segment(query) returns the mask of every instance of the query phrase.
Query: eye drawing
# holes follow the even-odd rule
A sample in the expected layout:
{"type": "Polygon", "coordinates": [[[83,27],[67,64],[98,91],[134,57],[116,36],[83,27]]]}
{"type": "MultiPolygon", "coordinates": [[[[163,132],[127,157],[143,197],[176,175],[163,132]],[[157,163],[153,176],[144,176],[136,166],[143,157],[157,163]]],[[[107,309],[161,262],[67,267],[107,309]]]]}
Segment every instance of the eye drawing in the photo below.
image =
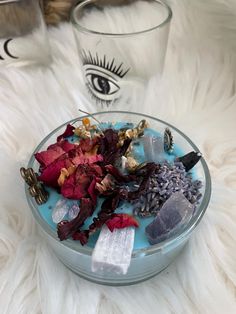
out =
{"type": "Polygon", "coordinates": [[[86,83],[88,90],[91,95],[96,101],[98,103],[104,104],[108,106],[113,102],[119,98],[119,94],[120,88],[119,83],[122,78],[126,75],[129,69],[123,70],[123,63],[120,63],[118,67],[115,63],[114,57],[111,62],[105,56],[101,60],[96,52],[96,57],[92,56],[91,52],[86,53],[83,49],[81,57],[85,73],[86,83]]]}

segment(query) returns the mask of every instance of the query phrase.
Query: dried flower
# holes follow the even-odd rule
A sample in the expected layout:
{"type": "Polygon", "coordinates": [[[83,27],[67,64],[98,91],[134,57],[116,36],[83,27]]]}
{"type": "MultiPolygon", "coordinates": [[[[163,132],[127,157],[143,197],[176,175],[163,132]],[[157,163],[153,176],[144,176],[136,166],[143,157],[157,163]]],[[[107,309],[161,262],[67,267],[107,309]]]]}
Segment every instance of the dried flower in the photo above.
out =
{"type": "Polygon", "coordinates": [[[119,229],[129,227],[139,227],[139,223],[137,221],[134,217],[127,214],[113,214],[110,219],[105,222],[105,223],[111,232],[115,231],[113,230],[115,229],[119,229]]]}
{"type": "Polygon", "coordinates": [[[85,139],[89,138],[89,139],[91,138],[91,134],[89,130],[88,132],[86,128],[84,125],[80,125],[79,127],[75,128],[74,133],[76,135],[81,138],[85,139]]]}
{"type": "Polygon", "coordinates": [[[64,138],[71,136],[75,133],[74,132],[75,127],[69,124],[68,124],[65,131],[64,132],[64,133],[57,137],[57,142],[59,142],[64,138]]]}

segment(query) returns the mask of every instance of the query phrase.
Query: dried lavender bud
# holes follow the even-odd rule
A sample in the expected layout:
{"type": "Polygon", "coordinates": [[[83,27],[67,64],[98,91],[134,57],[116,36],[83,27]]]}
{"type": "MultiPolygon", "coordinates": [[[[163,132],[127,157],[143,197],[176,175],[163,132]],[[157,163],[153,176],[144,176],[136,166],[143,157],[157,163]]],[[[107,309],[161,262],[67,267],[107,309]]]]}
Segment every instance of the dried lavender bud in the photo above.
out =
{"type": "Polygon", "coordinates": [[[138,215],[144,217],[151,215],[149,214],[155,215],[162,205],[162,204],[166,202],[173,193],[181,191],[183,193],[190,203],[196,205],[199,201],[201,197],[200,188],[203,186],[200,180],[193,181],[191,175],[187,173],[183,164],[179,161],[176,161],[172,164],[166,162],[162,163],[151,176],[149,182],[148,186],[145,193],[138,199],[134,200],[134,209],[133,211],[134,215],[138,215]],[[147,207],[146,202],[148,201],[149,207],[147,207]],[[155,205],[155,210],[152,209],[155,205]],[[153,192],[153,197],[148,195],[152,195],[153,192]],[[143,206],[146,206],[144,209],[143,206]]]}

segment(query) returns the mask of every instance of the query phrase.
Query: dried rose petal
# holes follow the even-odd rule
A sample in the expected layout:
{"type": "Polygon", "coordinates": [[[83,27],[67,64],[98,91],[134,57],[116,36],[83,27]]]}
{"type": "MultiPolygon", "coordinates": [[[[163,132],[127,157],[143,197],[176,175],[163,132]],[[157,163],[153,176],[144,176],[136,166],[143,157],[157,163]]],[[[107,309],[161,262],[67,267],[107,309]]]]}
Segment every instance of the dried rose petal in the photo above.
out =
{"type": "Polygon", "coordinates": [[[46,185],[51,187],[58,188],[58,179],[61,173],[61,169],[64,168],[68,168],[73,165],[72,164],[69,159],[61,159],[63,160],[57,159],[59,160],[56,160],[43,169],[41,174],[38,179],[44,183],[46,185]]]}
{"type": "Polygon", "coordinates": [[[89,236],[89,234],[88,230],[84,230],[80,231],[76,231],[72,236],[73,240],[75,240],[80,241],[81,245],[83,245],[87,244],[89,236]]]}
{"type": "Polygon", "coordinates": [[[96,192],[95,188],[97,180],[95,179],[97,178],[93,178],[93,179],[88,188],[88,192],[92,200],[93,200],[94,204],[96,204],[97,198],[96,192]]]}
{"type": "Polygon", "coordinates": [[[42,167],[43,168],[47,167],[49,165],[57,159],[61,157],[66,153],[74,149],[75,149],[76,145],[72,144],[65,140],[58,143],[53,144],[48,147],[46,151],[42,151],[38,153],[35,154],[35,157],[42,167]]]}
{"type": "MultiPolygon", "coordinates": [[[[96,181],[100,181],[100,179],[99,179],[103,174],[101,167],[95,164],[82,164],[77,167],[76,171],[65,180],[64,183],[61,188],[61,193],[64,197],[72,199],[82,199],[80,198],[89,196],[89,190],[88,190],[94,178],[96,179],[95,183],[94,184],[94,190],[95,188],[96,181]]],[[[94,197],[92,190],[91,186],[90,191],[94,197]]]]}
{"type": "Polygon", "coordinates": [[[103,160],[103,156],[101,155],[86,156],[83,154],[77,156],[72,159],[73,164],[77,165],[82,164],[89,163],[87,164],[93,163],[97,163],[95,162],[101,161],[103,160]]]}
{"type": "Polygon", "coordinates": [[[62,148],[57,146],[57,147],[50,149],[49,150],[40,152],[35,154],[36,161],[37,160],[40,164],[43,168],[44,168],[51,164],[54,161],[64,154],[65,154],[65,152],[62,148]]]}
{"type": "Polygon", "coordinates": [[[76,171],[75,173],[65,180],[64,183],[61,188],[61,194],[66,198],[78,200],[88,195],[88,192],[87,192],[90,182],[90,178],[85,175],[80,176],[78,180],[76,177],[76,171]]]}
{"type": "Polygon", "coordinates": [[[99,138],[97,137],[96,137],[92,139],[89,138],[83,139],[80,140],[79,145],[83,153],[84,152],[89,152],[95,148],[93,147],[96,147],[97,146],[99,142],[99,138]]]}
{"type": "Polygon", "coordinates": [[[119,229],[129,227],[139,227],[139,224],[135,218],[127,214],[113,214],[111,219],[107,220],[105,223],[112,233],[115,228],[119,229]]]}
{"type": "Polygon", "coordinates": [[[106,165],[105,168],[109,174],[110,173],[117,181],[117,182],[121,183],[124,182],[128,182],[136,180],[137,177],[134,175],[123,175],[119,170],[119,169],[114,166],[110,164],[108,165],[106,165]]]}
{"type": "Polygon", "coordinates": [[[75,127],[69,124],[68,124],[66,128],[66,129],[63,134],[59,135],[57,138],[57,142],[60,142],[63,138],[68,137],[74,135],[74,132],[73,132],[75,128],[75,127]]]}

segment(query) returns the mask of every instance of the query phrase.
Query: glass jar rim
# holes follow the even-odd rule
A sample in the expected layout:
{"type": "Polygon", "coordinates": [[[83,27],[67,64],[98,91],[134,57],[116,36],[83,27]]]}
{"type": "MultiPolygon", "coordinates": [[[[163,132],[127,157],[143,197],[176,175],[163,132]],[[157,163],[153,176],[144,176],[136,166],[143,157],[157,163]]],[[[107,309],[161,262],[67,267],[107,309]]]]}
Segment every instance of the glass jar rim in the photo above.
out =
{"type": "Polygon", "coordinates": [[[0,0],[0,5],[3,4],[11,3],[15,2],[19,2],[22,0],[0,0]]]}
{"type": "Polygon", "coordinates": [[[167,13],[167,17],[160,23],[150,28],[145,29],[141,31],[122,33],[115,33],[101,32],[94,30],[88,28],[81,25],[76,18],[75,15],[78,11],[83,10],[87,5],[95,3],[98,0],[87,0],[75,5],[74,6],[71,12],[70,18],[72,23],[79,31],[83,33],[97,35],[101,35],[109,37],[128,37],[136,35],[140,35],[146,33],[148,33],[162,27],[170,22],[170,21],[172,17],[172,11],[170,7],[165,2],[158,0],[151,0],[161,5],[165,8],[167,13]]]}
{"type": "MultiPolygon", "coordinates": [[[[206,162],[202,156],[200,162],[204,171],[205,179],[205,185],[206,187],[204,192],[203,197],[199,206],[198,212],[189,222],[185,227],[176,234],[165,240],[157,244],[147,247],[139,249],[135,249],[132,254],[132,258],[154,254],[158,251],[166,250],[176,243],[181,239],[185,237],[193,231],[200,221],[204,214],[206,210],[210,200],[211,194],[211,179],[209,170],[206,162]]],[[[50,225],[42,218],[37,208],[37,205],[35,201],[30,195],[28,189],[28,187],[25,183],[25,191],[27,198],[28,203],[37,222],[44,231],[44,232],[62,245],[79,253],[91,256],[93,251],[92,247],[78,245],[75,240],[69,239],[63,241],[59,241],[56,231],[52,229],[50,225]]],[[[178,129],[172,125],[164,121],[148,115],[140,113],[125,111],[104,111],[94,113],[93,116],[104,114],[130,114],[143,117],[154,120],[163,124],[169,127],[175,131],[187,141],[192,147],[195,151],[199,151],[196,145],[183,133],[178,129]]],[[[81,120],[86,117],[92,117],[89,115],[85,115],[67,122],[57,128],[51,132],[48,136],[44,138],[36,148],[33,153],[31,157],[27,166],[28,168],[32,168],[36,159],[34,158],[35,153],[39,151],[46,141],[54,134],[59,130],[64,127],[69,123],[74,123],[81,120]]]]}

